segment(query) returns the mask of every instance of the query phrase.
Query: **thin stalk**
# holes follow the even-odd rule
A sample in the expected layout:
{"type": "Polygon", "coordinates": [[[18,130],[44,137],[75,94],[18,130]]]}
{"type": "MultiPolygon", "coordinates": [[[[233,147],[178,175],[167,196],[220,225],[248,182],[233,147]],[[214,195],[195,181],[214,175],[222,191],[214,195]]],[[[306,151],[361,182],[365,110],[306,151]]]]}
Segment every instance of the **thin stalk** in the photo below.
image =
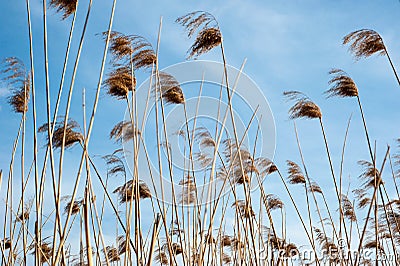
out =
{"type": "MultiPolygon", "coordinates": [[[[87,137],[85,142],[86,148],[89,143],[89,142],[93,126],[95,116],[98,104],[99,97],[101,85],[102,83],[107,54],[110,38],[111,31],[113,22],[116,4],[117,0],[113,0],[113,3],[110,17],[107,37],[106,42],[104,49],[100,72],[99,79],[96,91],[96,93],[91,116],[88,129],[87,137]]],[[[84,158],[86,150],[85,148],[83,152],[81,157],[80,164],[77,176],[74,187],[74,190],[72,195],[71,200],[74,201],[76,195],[79,182],[83,165],[84,158]]],[[[66,226],[64,228],[63,236],[60,241],[59,247],[54,262],[57,263],[59,259],[61,251],[60,247],[64,246],[65,240],[65,232],[66,226]]],[[[67,218],[64,225],[68,225],[71,215],[73,206],[71,205],[70,209],[69,209],[67,218]]]]}
{"type": "MultiPolygon", "coordinates": [[[[371,200],[367,214],[364,225],[359,242],[355,260],[355,265],[359,265],[357,264],[360,258],[359,255],[362,248],[363,242],[367,228],[368,223],[372,209],[373,208],[375,199],[377,195],[378,189],[381,183],[381,179],[378,179],[376,186],[375,185],[373,195],[371,199],[371,200]]],[[[388,145],[387,151],[384,158],[380,171],[380,173],[382,173],[390,150],[390,148],[388,145]]]]}
{"type": "Polygon", "coordinates": [[[400,86],[400,79],[395,68],[390,56],[389,55],[389,54],[385,46],[384,45],[384,50],[389,62],[391,67],[393,71],[397,81],[400,86]]]}
{"type": "Polygon", "coordinates": [[[92,250],[90,238],[90,233],[89,218],[90,220],[88,213],[88,204],[90,204],[90,201],[88,188],[86,185],[85,192],[85,196],[83,206],[84,221],[85,235],[86,246],[87,258],[87,262],[89,266],[93,266],[92,250]]]}

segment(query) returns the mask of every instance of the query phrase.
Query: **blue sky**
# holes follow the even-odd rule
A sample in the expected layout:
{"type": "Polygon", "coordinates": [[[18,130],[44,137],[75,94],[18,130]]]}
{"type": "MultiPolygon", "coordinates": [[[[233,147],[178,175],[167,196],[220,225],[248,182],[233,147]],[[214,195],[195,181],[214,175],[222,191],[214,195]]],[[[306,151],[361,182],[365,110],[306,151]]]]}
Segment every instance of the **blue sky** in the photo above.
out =
{"type": "MultiPolygon", "coordinates": [[[[325,99],[323,92],[328,89],[328,71],[332,68],[341,68],[351,76],[358,86],[372,140],[376,142],[379,163],[388,143],[395,149],[395,139],[400,137],[399,110],[400,88],[395,79],[386,57],[374,56],[356,62],[345,46],[341,44],[343,36],[355,30],[366,28],[375,30],[382,36],[395,65],[400,70],[399,1],[249,1],[135,1],[119,0],[116,9],[114,29],[127,34],[144,35],[155,47],[160,16],[164,17],[160,53],[160,66],[165,67],[185,60],[186,52],[192,41],[187,38],[182,28],[174,22],[176,18],[194,10],[204,10],[210,12],[217,18],[223,35],[228,64],[239,68],[243,60],[248,58],[244,70],[260,87],[268,100],[275,119],[276,129],[276,149],[274,161],[284,171],[287,158],[300,163],[292,123],[288,118],[287,111],[291,106],[283,100],[282,92],[286,90],[299,90],[305,92],[321,107],[336,172],[338,172],[344,135],[349,116],[353,114],[349,133],[344,176],[349,177],[354,187],[361,169],[357,164],[357,160],[368,160],[369,156],[365,143],[360,116],[354,99],[325,99]]],[[[86,87],[88,108],[91,108],[100,68],[103,40],[95,34],[106,30],[112,1],[95,0],[76,80],[71,117],[82,122],[81,99],[81,88],[86,87]]],[[[25,1],[1,1],[0,6],[2,11],[0,27],[0,58],[17,56],[29,65],[29,51],[26,18],[25,1]]],[[[310,176],[326,190],[334,192],[324,150],[321,132],[317,121],[297,121],[299,135],[310,176]]],[[[113,125],[123,119],[124,105],[102,92],[89,151],[94,155],[104,155],[112,152],[117,146],[111,141],[104,141],[113,125]]],[[[50,82],[54,105],[71,18],[61,22],[59,14],[49,10],[49,28],[50,82]]],[[[4,83],[0,85],[0,167],[6,175],[13,143],[18,128],[20,117],[12,112],[7,102],[8,89],[4,83]]],[[[39,125],[45,122],[43,64],[41,1],[31,0],[36,69],[36,82],[39,125]]],[[[87,1],[80,0],[75,38],[81,32],[87,1]]],[[[75,165],[74,155],[79,153],[79,147],[67,152],[65,164],[73,177],[75,165]]],[[[278,180],[266,180],[266,190],[286,197],[278,180]]],[[[219,51],[213,51],[199,58],[220,61],[219,51]]],[[[75,56],[78,43],[75,39],[71,53],[71,61],[75,56]]],[[[144,81],[145,74],[138,74],[138,80],[144,81]]],[[[67,181],[64,187],[66,191],[72,191],[67,181]]],[[[31,136],[27,136],[28,147],[32,142],[31,136]]],[[[71,76],[71,63],[66,76],[71,76]]],[[[28,120],[28,132],[33,127],[28,120]]],[[[4,194],[4,183],[1,189],[2,198],[4,194]]],[[[65,92],[70,84],[67,78],[65,92]]],[[[39,143],[44,144],[43,135],[39,143]]],[[[64,111],[64,103],[60,110],[64,111]]],[[[299,189],[298,196],[302,195],[299,189]]]]}

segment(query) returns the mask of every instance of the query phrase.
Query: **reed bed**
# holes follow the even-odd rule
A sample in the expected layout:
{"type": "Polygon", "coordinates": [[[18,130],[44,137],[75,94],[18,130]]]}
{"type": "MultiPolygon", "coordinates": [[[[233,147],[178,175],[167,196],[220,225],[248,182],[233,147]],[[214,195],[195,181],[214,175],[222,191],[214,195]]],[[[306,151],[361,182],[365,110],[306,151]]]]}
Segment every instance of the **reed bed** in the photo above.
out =
{"type": "MultiPolygon", "coordinates": [[[[224,68],[219,98],[227,98],[226,109],[219,105],[217,117],[222,118],[222,125],[217,123],[211,129],[196,124],[197,116],[176,133],[183,143],[184,169],[176,170],[167,124],[166,111],[178,107],[187,118],[185,90],[174,76],[160,70],[159,54],[162,28],[160,21],[157,43],[153,44],[143,36],[115,31],[113,27],[116,0],[109,12],[109,27],[97,35],[104,46],[98,82],[90,102],[86,102],[86,90],[81,88],[82,101],[78,103],[72,93],[81,90],[74,85],[92,11],[92,1],[78,6],[78,0],[59,0],[43,1],[43,36],[32,36],[30,0],[26,0],[29,40],[26,46],[30,56],[30,62],[23,62],[14,55],[4,59],[1,65],[1,78],[12,89],[8,104],[20,121],[10,153],[9,168],[0,170],[0,194],[5,206],[2,232],[0,237],[1,265],[317,265],[400,265],[400,203],[397,180],[400,157],[395,148],[388,146],[384,157],[377,156],[373,138],[369,133],[361,99],[363,92],[343,69],[332,69],[325,93],[326,97],[353,98],[358,109],[369,157],[356,159],[361,167],[356,189],[349,192],[343,170],[350,119],[345,133],[340,165],[333,162],[322,109],[305,93],[298,91],[285,91],[282,98],[288,101],[288,117],[293,123],[298,147],[290,147],[302,158],[298,163],[287,157],[286,165],[276,165],[272,158],[257,157],[258,133],[248,130],[254,121],[245,121],[245,135],[239,134],[234,117],[235,81],[229,80],[222,32],[216,18],[208,12],[196,11],[177,18],[176,22],[193,42],[187,52],[187,60],[193,60],[212,50],[220,51],[220,59],[224,68]],[[315,135],[323,138],[321,157],[326,158],[332,187],[326,188],[318,184],[318,179],[311,177],[302,148],[297,123],[317,123],[319,128],[315,135]],[[65,23],[71,23],[61,80],[57,81],[50,76],[52,61],[47,52],[47,18],[49,9],[65,23]],[[101,94],[128,110],[124,120],[110,127],[109,139],[92,134],[94,125],[107,124],[95,119],[101,94]],[[144,116],[149,106],[154,106],[152,121],[155,125],[155,148],[146,142],[144,116]],[[116,148],[100,156],[91,152],[90,141],[114,143],[116,148]],[[278,179],[284,189],[286,202],[263,180],[278,179]],[[147,97],[142,98],[137,89],[143,75],[149,78],[147,97]],[[42,39],[45,58],[37,58],[32,38],[42,39]],[[35,69],[44,67],[45,86],[37,84],[35,69]],[[46,106],[38,106],[36,95],[39,89],[46,95],[46,106]],[[74,31],[77,14],[83,15],[80,35],[74,31]],[[287,224],[288,216],[299,223],[295,233],[287,224]],[[228,121],[234,127],[230,138],[223,131],[228,121]],[[46,113],[46,121],[39,127],[37,112],[46,113]],[[293,233],[304,235],[302,243],[293,243],[293,233]],[[78,46],[75,58],[70,58],[71,43],[78,46]],[[70,81],[66,97],[61,97],[66,81],[70,81]],[[145,113],[139,113],[138,102],[146,104],[145,113]],[[242,144],[247,137],[254,142],[249,146],[242,144]],[[258,184],[257,192],[251,190],[252,181],[258,184]],[[81,113],[83,119],[71,117],[81,113]],[[394,258],[383,260],[377,259],[390,256],[394,258]],[[27,131],[27,123],[34,126],[27,131]],[[130,155],[124,150],[129,145],[130,155]],[[34,141],[27,146],[26,139],[34,141]],[[60,114],[59,106],[66,109],[60,114]],[[74,69],[70,74],[67,67],[74,69]],[[202,165],[197,171],[195,165],[202,165]]],[[[352,32],[342,39],[357,60],[377,54],[387,57],[396,79],[400,83],[395,67],[382,37],[375,30],[363,29],[352,32]]],[[[203,86],[201,82],[198,99],[200,103],[203,86]]]]}

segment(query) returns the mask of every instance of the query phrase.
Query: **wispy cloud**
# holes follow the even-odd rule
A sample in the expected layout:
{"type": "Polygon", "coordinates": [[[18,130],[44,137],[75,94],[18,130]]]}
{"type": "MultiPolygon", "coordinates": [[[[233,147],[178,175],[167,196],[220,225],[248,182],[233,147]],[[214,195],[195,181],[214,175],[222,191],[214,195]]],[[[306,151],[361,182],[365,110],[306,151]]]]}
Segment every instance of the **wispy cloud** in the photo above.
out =
{"type": "Polygon", "coordinates": [[[1,86],[2,84],[0,83],[0,98],[7,97],[10,93],[9,87],[8,89],[6,86],[1,86]]]}

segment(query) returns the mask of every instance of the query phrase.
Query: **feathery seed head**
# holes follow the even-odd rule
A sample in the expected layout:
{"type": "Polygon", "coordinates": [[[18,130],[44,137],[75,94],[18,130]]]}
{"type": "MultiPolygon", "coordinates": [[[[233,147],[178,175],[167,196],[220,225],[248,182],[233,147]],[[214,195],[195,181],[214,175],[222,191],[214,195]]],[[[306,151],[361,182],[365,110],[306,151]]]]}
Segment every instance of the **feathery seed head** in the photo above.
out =
{"type": "MultiPolygon", "coordinates": [[[[83,140],[83,136],[80,132],[76,131],[80,128],[77,122],[74,120],[70,118],[67,123],[65,129],[65,148],[67,148],[72,147],[75,143],[84,141],[83,140]]],[[[61,148],[63,143],[64,131],[64,126],[65,120],[61,120],[63,121],[58,121],[54,126],[54,130],[52,138],[52,143],[55,148],[61,148]]],[[[43,133],[48,131],[48,123],[44,123],[37,131],[43,133]]],[[[49,142],[48,135],[47,137],[47,142],[49,142]]]]}
{"type": "Polygon", "coordinates": [[[362,29],[350,33],[343,38],[343,44],[350,44],[349,48],[350,52],[354,55],[355,59],[358,60],[363,57],[368,57],[376,53],[380,55],[385,55],[386,53],[385,46],[381,37],[376,31],[368,29],[362,29]]]}
{"type": "Polygon", "coordinates": [[[10,57],[3,60],[2,63],[0,74],[3,75],[2,80],[6,82],[11,88],[11,96],[9,96],[8,101],[13,108],[16,113],[23,113],[27,112],[30,95],[31,81],[31,75],[28,71],[27,73],[24,63],[19,59],[15,57],[10,57]]]}
{"type": "Polygon", "coordinates": [[[302,118],[306,118],[311,119],[317,118],[321,119],[322,118],[322,114],[320,109],[318,105],[317,105],[313,102],[304,94],[300,92],[296,91],[286,91],[285,93],[284,91],[284,96],[289,100],[294,100],[295,104],[289,109],[289,115],[290,119],[302,118]]]}
{"type": "MultiPolygon", "coordinates": [[[[133,184],[133,180],[129,180],[128,182],[123,185],[116,188],[113,192],[114,193],[118,193],[120,201],[120,203],[123,203],[128,202],[132,200],[135,200],[135,185],[133,184]]],[[[138,189],[139,197],[143,199],[152,197],[151,196],[151,192],[147,184],[142,181],[139,181],[139,185],[138,189]]]]}
{"type": "Polygon", "coordinates": [[[306,180],[301,169],[299,165],[298,166],[295,162],[288,160],[287,161],[288,169],[287,171],[289,175],[288,177],[289,181],[289,183],[294,184],[305,184],[306,182],[306,180]]]}
{"type": "Polygon", "coordinates": [[[157,88],[157,94],[158,96],[161,91],[161,97],[166,103],[175,104],[180,104],[184,103],[185,99],[184,98],[183,92],[178,81],[172,75],[165,72],[159,72],[158,78],[158,84],[153,85],[153,91],[155,92],[157,88]]]}
{"type": "Polygon", "coordinates": [[[197,35],[195,41],[188,51],[189,55],[188,58],[196,57],[202,54],[206,53],[212,49],[218,46],[222,43],[222,35],[219,28],[218,24],[214,16],[208,12],[200,11],[195,11],[178,18],[176,21],[178,23],[185,27],[189,38],[193,36],[195,32],[199,31],[197,35]]]}
{"type": "Polygon", "coordinates": [[[121,121],[114,126],[110,133],[110,138],[111,138],[118,142],[125,142],[129,141],[133,139],[135,135],[140,135],[140,131],[137,129],[133,129],[132,126],[132,122],[130,121],[121,121]]]}
{"type": "Polygon", "coordinates": [[[333,69],[328,73],[332,75],[332,79],[329,82],[330,86],[331,85],[330,89],[326,91],[327,97],[332,97],[336,96],[343,97],[354,97],[358,96],[358,89],[355,83],[347,74],[347,73],[340,69],[333,69]]]}
{"type": "Polygon", "coordinates": [[[62,19],[66,19],[67,18],[72,14],[76,12],[77,4],[78,4],[78,0],[50,0],[50,6],[56,9],[58,13],[59,12],[62,13],[62,19]]]}
{"type": "Polygon", "coordinates": [[[136,86],[136,78],[133,74],[130,68],[125,66],[120,66],[115,69],[108,74],[108,78],[104,82],[104,86],[108,89],[108,94],[119,99],[125,99],[130,91],[134,90],[136,86]]]}

